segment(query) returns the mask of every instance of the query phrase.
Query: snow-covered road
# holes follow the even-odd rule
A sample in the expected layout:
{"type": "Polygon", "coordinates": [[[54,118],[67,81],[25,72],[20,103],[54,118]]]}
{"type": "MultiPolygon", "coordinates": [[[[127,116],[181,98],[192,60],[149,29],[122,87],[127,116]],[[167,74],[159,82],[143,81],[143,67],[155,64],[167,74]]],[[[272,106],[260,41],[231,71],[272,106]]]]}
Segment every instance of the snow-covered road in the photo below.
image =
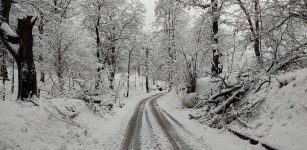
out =
{"type": "Polygon", "coordinates": [[[181,149],[185,150],[196,149],[208,150],[210,149],[206,144],[199,140],[195,139],[191,133],[179,122],[173,117],[165,111],[157,106],[157,99],[165,94],[157,94],[150,97],[142,100],[137,106],[133,115],[129,122],[121,148],[123,150],[127,150],[134,149],[132,150],[147,149],[172,149],[177,150],[181,149]]]}
{"type": "Polygon", "coordinates": [[[113,149],[120,150],[226,150],[224,149],[233,150],[266,150],[257,145],[252,145],[248,142],[240,139],[226,130],[218,130],[210,128],[193,120],[188,119],[189,109],[183,107],[180,101],[174,92],[169,93],[155,93],[132,98],[127,101],[127,106],[112,119],[104,128],[104,139],[101,146],[104,149],[109,150],[113,149]]]}

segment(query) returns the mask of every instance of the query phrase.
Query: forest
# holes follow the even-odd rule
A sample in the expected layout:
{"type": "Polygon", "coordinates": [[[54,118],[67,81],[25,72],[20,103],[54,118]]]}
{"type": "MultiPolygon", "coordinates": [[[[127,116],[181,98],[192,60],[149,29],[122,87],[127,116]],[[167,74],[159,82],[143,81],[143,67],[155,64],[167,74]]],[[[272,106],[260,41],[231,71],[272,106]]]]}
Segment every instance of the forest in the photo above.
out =
{"type": "MultiPolygon", "coordinates": [[[[133,123],[143,121],[136,119],[151,113],[161,115],[160,124],[177,123],[171,117],[178,117],[180,113],[185,112],[184,118],[216,130],[224,129],[237,136],[250,140],[252,144],[265,149],[305,149],[307,145],[302,141],[307,135],[307,119],[298,118],[306,118],[307,102],[306,89],[307,83],[307,0],[302,0],[1,0],[0,5],[0,82],[0,119],[0,124],[14,119],[9,112],[20,114],[29,114],[42,113],[50,117],[43,124],[52,117],[58,122],[63,122],[75,127],[72,132],[81,135],[76,138],[71,135],[59,136],[58,141],[78,139],[78,144],[86,147],[71,146],[55,141],[59,147],[45,146],[51,149],[108,149],[112,149],[104,144],[94,147],[88,147],[91,139],[87,137],[87,131],[99,130],[97,124],[103,124],[114,117],[120,118],[121,111],[134,112],[129,108],[135,105],[144,113],[137,114],[133,123]],[[150,94],[164,93],[169,101],[178,100],[173,102],[159,102],[155,105],[153,96],[147,101],[144,96],[150,94]],[[154,18],[148,17],[148,7],[151,7],[154,18]],[[85,117],[83,105],[87,112],[90,117],[85,117]],[[143,99],[139,103],[130,99],[143,99]],[[290,141],[295,136],[296,141],[290,141]]],[[[19,141],[18,136],[24,133],[8,132],[8,125],[0,125],[0,148],[9,149],[17,149],[16,144],[8,142],[10,138],[19,141]]],[[[33,141],[33,147],[27,147],[32,142],[21,142],[21,149],[39,149],[41,145],[33,141]]],[[[173,149],[178,149],[172,143],[172,138],[178,143],[176,134],[167,138],[173,149]]],[[[123,145],[133,149],[137,149],[134,144],[125,141],[123,145]]],[[[127,136],[130,130],[137,133],[135,129],[127,124],[127,136]]],[[[107,125],[101,133],[102,134],[108,131],[107,125]]],[[[33,122],[42,116],[32,117],[33,122]]],[[[109,126],[121,123],[114,121],[109,126]]],[[[62,127],[56,124],[54,130],[62,127]]],[[[185,149],[199,149],[194,146],[185,149]]],[[[73,129],[60,129],[67,132],[73,129]]]]}

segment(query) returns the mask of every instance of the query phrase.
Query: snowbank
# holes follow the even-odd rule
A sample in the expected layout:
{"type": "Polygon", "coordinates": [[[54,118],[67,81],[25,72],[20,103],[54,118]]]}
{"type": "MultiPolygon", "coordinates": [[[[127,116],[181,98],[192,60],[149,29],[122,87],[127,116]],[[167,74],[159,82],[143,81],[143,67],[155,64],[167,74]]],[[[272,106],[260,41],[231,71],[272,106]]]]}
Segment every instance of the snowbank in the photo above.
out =
{"type": "Polygon", "coordinates": [[[104,114],[102,117],[98,114],[94,114],[83,101],[76,99],[52,99],[48,101],[40,101],[40,107],[31,106],[31,104],[18,104],[17,102],[7,101],[0,101],[0,149],[41,150],[39,149],[54,150],[58,149],[62,150],[87,149],[93,150],[100,149],[118,149],[121,143],[126,127],[130,118],[131,114],[141,99],[157,93],[152,93],[150,94],[140,94],[136,97],[132,97],[121,101],[126,105],[122,108],[115,107],[114,110],[104,114]]]}
{"type": "Polygon", "coordinates": [[[199,139],[207,144],[211,149],[216,150],[226,150],[224,149],[231,150],[266,150],[262,147],[257,145],[251,145],[247,142],[242,140],[235,136],[231,133],[225,130],[217,130],[210,128],[207,126],[203,124],[201,124],[194,120],[190,120],[188,119],[188,115],[191,111],[192,110],[187,108],[183,107],[179,98],[174,91],[165,96],[161,97],[158,101],[158,105],[171,115],[177,120],[184,125],[187,130],[192,133],[193,137],[197,139],[199,139]]]}
{"type": "Polygon", "coordinates": [[[255,112],[254,117],[246,121],[252,128],[243,128],[238,122],[234,122],[232,126],[234,129],[252,137],[258,138],[263,142],[282,150],[299,150],[306,149],[307,145],[306,141],[307,137],[307,69],[298,70],[274,77],[272,82],[269,86],[266,83],[259,92],[250,96],[246,98],[252,102],[258,101],[264,98],[264,102],[259,109],[255,112]]]}
{"type": "Polygon", "coordinates": [[[78,142],[76,136],[82,136],[82,130],[74,126],[58,120],[50,116],[50,114],[42,107],[22,106],[14,102],[4,101],[6,102],[1,101],[0,104],[0,143],[0,149],[20,149],[24,150],[47,149],[66,149],[69,145],[69,147],[77,145],[78,142]]]}

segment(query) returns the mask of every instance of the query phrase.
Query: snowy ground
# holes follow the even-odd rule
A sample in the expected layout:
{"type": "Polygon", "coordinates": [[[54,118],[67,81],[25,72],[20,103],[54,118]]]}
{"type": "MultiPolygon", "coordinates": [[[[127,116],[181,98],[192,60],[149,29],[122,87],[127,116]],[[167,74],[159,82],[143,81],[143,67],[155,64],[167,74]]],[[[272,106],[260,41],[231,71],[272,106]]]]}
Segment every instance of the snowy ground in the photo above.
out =
{"type": "MultiPolygon", "coordinates": [[[[158,93],[143,94],[141,90],[132,90],[132,97],[121,100],[125,104],[123,108],[116,108],[112,111],[106,111],[102,116],[98,114],[94,114],[89,110],[87,105],[80,100],[72,99],[63,99],[42,100],[38,102],[41,106],[37,107],[27,104],[20,104],[14,101],[0,101],[0,149],[13,149],[28,150],[45,149],[50,150],[57,149],[64,150],[87,149],[91,150],[100,149],[121,149],[125,136],[129,122],[135,111],[139,103],[144,99],[158,93]]],[[[242,127],[239,122],[234,122],[227,127],[254,138],[262,142],[282,150],[301,150],[307,147],[305,140],[307,135],[307,98],[306,94],[307,80],[307,69],[304,69],[274,77],[270,85],[266,84],[258,93],[248,96],[247,99],[252,102],[264,99],[264,101],[255,117],[246,121],[250,128],[242,127]]],[[[252,145],[247,141],[241,139],[224,129],[220,130],[212,129],[193,120],[188,120],[188,114],[191,113],[191,109],[184,108],[175,92],[171,92],[157,100],[157,104],[156,108],[152,106],[149,100],[144,106],[144,112],[141,118],[142,126],[140,130],[141,144],[141,149],[171,149],[170,138],[165,136],[168,129],[174,134],[170,137],[178,140],[178,137],[193,149],[220,150],[265,150],[261,145],[252,145]],[[171,127],[167,129],[163,128],[157,119],[153,109],[157,109],[162,116],[167,120],[166,125],[170,122],[171,127]]]]}
{"type": "Polygon", "coordinates": [[[172,92],[167,95],[163,97],[158,100],[158,105],[172,116],[177,120],[192,134],[195,139],[199,139],[204,143],[206,143],[206,146],[213,150],[226,150],[224,149],[231,150],[266,150],[262,147],[257,145],[252,145],[248,142],[240,139],[229,132],[224,130],[218,130],[212,129],[206,126],[195,121],[191,120],[188,119],[188,114],[190,113],[190,109],[187,109],[182,106],[178,96],[174,93],[176,92],[172,92]]]}
{"type": "Polygon", "coordinates": [[[128,120],[136,105],[140,100],[151,95],[152,94],[141,94],[138,96],[132,97],[122,101],[127,104],[123,109],[117,108],[112,112],[104,114],[103,118],[90,112],[87,107],[82,101],[73,99],[54,99],[49,102],[46,101],[40,102],[40,107],[37,107],[30,105],[19,104],[11,101],[0,101],[0,149],[13,149],[28,150],[45,149],[50,150],[59,149],[64,150],[69,149],[87,149],[91,150],[98,149],[105,149],[105,144],[110,144],[109,139],[115,135],[122,135],[125,129],[125,124],[128,120]],[[77,113],[78,115],[72,119],[63,117],[54,107],[55,105],[61,113],[72,114],[77,113]]]}
{"type": "MultiPolygon", "coordinates": [[[[257,102],[261,105],[254,107],[258,108],[253,111],[252,118],[247,118],[241,117],[240,120],[245,122],[245,126],[237,120],[233,122],[228,126],[226,127],[237,132],[280,150],[301,150],[306,149],[307,145],[306,141],[307,137],[307,68],[274,76],[271,77],[271,83],[266,82],[255,95],[253,91],[241,101],[243,102],[248,101],[251,105],[257,102]]],[[[213,78],[207,77],[198,80],[197,89],[197,93],[204,97],[208,97],[217,87],[219,84],[212,82],[213,78]]],[[[270,78],[265,74],[260,78],[264,81],[270,78]]],[[[232,80],[230,84],[235,84],[236,80],[232,80]]]]}
{"type": "MultiPolygon", "coordinates": [[[[39,103],[41,107],[37,107],[8,101],[0,101],[0,149],[20,149],[25,150],[48,149],[52,150],[57,149],[64,150],[69,149],[89,149],[93,150],[98,149],[120,149],[130,119],[135,109],[141,100],[157,93],[143,94],[122,101],[126,104],[124,108],[114,110],[113,113],[106,113],[103,118],[90,112],[87,107],[82,101],[74,99],[54,99],[50,102],[44,101],[39,103]],[[74,114],[78,114],[75,118],[66,118],[60,114],[65,114],[69,116],[74,114]]],[[[172,125],[179,137],[189,145],[193,149],[208,149],[221,150],[227,148],[233,150],[248,149],[252,149],[248,143],[245,143],[227,132],[218,132],[209,128],[205,128],[201,125],[193,121],[187,119],[188,110],[183,109],[180,105],[178,98],[172,93],[160,98],[157,106],[162,108],[156,108],[164,114],[172,125]]],[[[165,132],[158,124],[152,111],[152,109],[148,102],[145,106],[145,111],[142,117],[142,121],[144,125],[141,131],[142,143],[141,149],[171,149],[168,139],[164,136],[165,132]]]]}
{"type": "Polygon", "coordinates": [[[263,103],[259,109],[256,113],[254,117],[245,121],[249,124],[250,128],[243,128],[238,122],[234,122],[231,127],[232,128],[237,131],[255,138],[276,148],[282,150],[301,150],[306,149],[307,145],[306,141],[307,137],[307,69],[303,69],[277,76],[272,78],[272,82],[269,86],[267,82],[261,89],[258,93],[250,95],[247,99],[252,102],[263,100],[263,103]]]}

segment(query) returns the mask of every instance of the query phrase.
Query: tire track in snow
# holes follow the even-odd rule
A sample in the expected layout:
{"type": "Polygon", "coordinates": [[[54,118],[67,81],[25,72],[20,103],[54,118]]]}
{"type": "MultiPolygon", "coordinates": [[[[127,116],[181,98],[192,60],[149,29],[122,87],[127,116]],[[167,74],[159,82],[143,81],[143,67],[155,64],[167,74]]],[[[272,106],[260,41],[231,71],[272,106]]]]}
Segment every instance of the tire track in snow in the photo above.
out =
{"type": "Polygon", "coordinates": [[[187,133],[191,136],[192,136],[192,133],[185,128],[183,124],[176,120],[175,118],[165,111],[166,110],[161,109],[162,112],[169,118],[181,129],[187,133]]]}
{"type": "Polygon", "coordinates": [[[142,127],[142,119],[145,106],[146,102],[152,99],[154,99],[165,95],[160,93],[161,94],[157,94],[143,100],[138,104],[128,124],[128,125],[124,138],[122,145],[121,150],[129,150],[131,149],[136,150],[140,150],[141,145],[141,141],[140,139],[141,135],[140,135],[142,127]]]}
{"type": "Polygon", "coordinates": [[[152,112],[158,123],[161,127],[173,149],[176,150],[191,150],[192,148],[184,141],[182,139],[178,134],[176,130],[175,130],[173,126],[168,120],[162,113],[160,109],[158,108],[157,104],[157,100],[156,98],[149,101],[149,105],[152,111],[152,112]]]}
{"type": "Polygon", "coordinates": [[[193,134],[184,127],[184,125],[177,120],[171,115],[163,109],[161,107],[161,111],[173,122],[174,122],[175,125],[178,126],[178,129],[182,130],[181,134],[185,140],[192,142],[194,142],[193,147],[194,145],[193,149],[196,148],[194,149],[199,149],[203,150],[205,148],[207,150],[211,150],[213,149],[209,147],[203,140],[204,139],[201,139],[195,138],[193,134]],[[195,146],[199,145],[198,146],[198,147],[195,146]],[[184,134],[185,133],[187,134],[184,134]],[[183,136],[184,135],[186,136],[183,136]]]}

